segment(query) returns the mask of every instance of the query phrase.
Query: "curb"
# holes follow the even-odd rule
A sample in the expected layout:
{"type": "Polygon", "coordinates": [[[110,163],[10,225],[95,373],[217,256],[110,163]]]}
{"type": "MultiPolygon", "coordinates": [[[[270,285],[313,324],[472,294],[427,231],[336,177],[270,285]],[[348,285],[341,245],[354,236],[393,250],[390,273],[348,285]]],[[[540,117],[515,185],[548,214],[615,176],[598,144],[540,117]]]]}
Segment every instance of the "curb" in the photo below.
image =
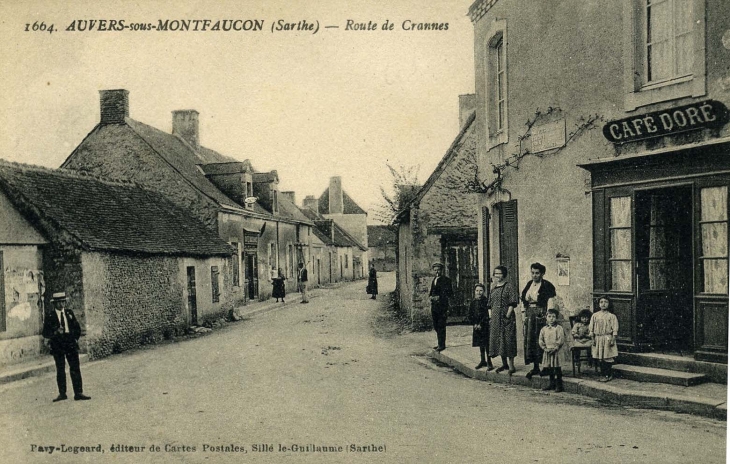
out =
{"type": "MultiPolygon", "coordinates": [[[[598,381],[567,377],[563,377],[564,389],[565,393],[577,394],[613,403],[619,405],[642,409],[657,409],[701,416],[724,421],[727,421],[727,403],[715,399],[700,397],[692,398],[669,394],[655,394],[651,392],[630,390],[598,381]]],[[[545,378],[535,377],[528,379],[523,375],[513,376],[492,371],[476,370],[460,361],[432,349],[427,355],[432,358],[453,368],[464,375],[478,380],[499,383],[522,386],[539,389],[548,384],[549,380],[545,378]]]]}
{"type": "MultiPolygon", "coordinates": [[[[31,366],[20,365],[12,369],[12,368],[0,373],[0,385],[9,383],[27,378],[39,376],[49,372],[55,372],[55,363],[53,359],[52,360],[40,362],[31,366]]],[[[85,364],[88,360],[88,354],[80,354],[79,355],[80,364],[85,364]]]]}

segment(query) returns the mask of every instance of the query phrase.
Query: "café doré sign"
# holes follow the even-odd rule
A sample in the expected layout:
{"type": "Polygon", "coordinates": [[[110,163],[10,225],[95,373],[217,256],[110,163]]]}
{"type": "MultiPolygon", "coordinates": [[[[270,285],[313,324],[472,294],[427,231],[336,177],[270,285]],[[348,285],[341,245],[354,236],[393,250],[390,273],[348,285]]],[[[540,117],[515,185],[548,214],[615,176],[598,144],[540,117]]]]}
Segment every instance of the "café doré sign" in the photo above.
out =
{"type": "Polygon", "coordinates": [[[708,100],[687,105],[668,109],[608,122],[603,128],[603,134],[611,143],[620,144],[638,140],[669,135],[698,129],[718,127],[727,123],[729,118],[728,109],[720,102],[712,100],[708,100]]]}

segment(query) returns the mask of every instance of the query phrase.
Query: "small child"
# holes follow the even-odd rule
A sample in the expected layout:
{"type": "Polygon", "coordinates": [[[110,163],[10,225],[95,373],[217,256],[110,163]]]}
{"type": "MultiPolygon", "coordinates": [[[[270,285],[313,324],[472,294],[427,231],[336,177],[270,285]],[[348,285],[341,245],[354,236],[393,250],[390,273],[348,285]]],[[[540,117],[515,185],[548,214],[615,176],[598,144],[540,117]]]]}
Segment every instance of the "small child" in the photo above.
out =
{"type": "Polygon", "coordinates": [[[574,340],[574,346],[583,346],[588,347],[592,346],[592,341],[590,336],[589,323],[593,313],[588,309],[583,309],[578,316],[579,321],[574,324],[571,332],[574,340]]]}
{"type": "Polygon", "coordinates": [[[616,344],[616,338],[618,334],[619,327],[617,318],[611,311],[611,302],[608,297],[604,296],[599,298],[597,311],[592,315],[589,325],[589,334],[593,341],[592,346],[592,357],[599,362],[602,378],[599,380],[606,383],[612,379],[612,364],[618,355],[618,350],[616,344]]]}
{"type": "Polygon", "coordinates": [[[489,345],[489,318],[488,299],[484,296],[485,286],[480,283],[476,283],[474,290],[474,299],[470,304],[469,319],[473,326],[473,334],[472,347],[479,347],[480,351],[481,361],[474,369],[479,369],[486,366],[489,372],[494,369],[491,359],[487,357],[487,348],[489,345]]]}
{"type": "Polygon", "coordinates": [[[562,326],[557,324],[558,312],[555,308],[547,309],[546,319],[547,325],[542,328],[539,335],[538,343],[543,352],[542,364],[544,368],[549,374],[549,385],[543,388],[544,391],[555,389],[556,392],[563,392],[562,371],[560,364],[560,351],[565,342],[565,336],[562,326]]]}

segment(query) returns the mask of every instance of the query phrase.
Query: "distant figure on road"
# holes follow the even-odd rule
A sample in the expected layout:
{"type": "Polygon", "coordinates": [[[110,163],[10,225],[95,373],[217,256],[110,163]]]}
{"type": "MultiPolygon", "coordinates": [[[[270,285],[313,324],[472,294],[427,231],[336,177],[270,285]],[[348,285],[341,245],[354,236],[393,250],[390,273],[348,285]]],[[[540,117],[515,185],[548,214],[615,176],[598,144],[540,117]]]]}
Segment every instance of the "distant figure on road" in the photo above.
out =
{"type": "Polygon", "coordinates": [[[272,281],[273,288],[272,289],[272,296],[275,298],[277,303],[280,298],[283,304],[285,301],[285,277],[283,272],[280,267],[278,270],[278,276],[273,278],[272,281]]]}
{"type": "Polygon", "coordinates": [[[299,264],[298,276],[299,286],[299,290],[302,294],[302,299],[300,303],[309,303],[308,298],[307,288],[308,282],[308,272],[302,261],[299,264]]]}
{"type": "Polygon", "coordinates": [[[372,295],[370,299],[376,299],[376,295],[378,294],[377,272],[373,263],[370,264],[368,283],[367,288],[367,294],[372,295]]]}
{"type": "Polygon", "coordinates": [[[92,399],[83,394],[82,378],[80,368],[78,339],[81,335],[80,325],[72,311],[65,308],[66,304],[66,294],[62,292],[52,294],[51,302],[54,307],[54,311],[45,315],[43,330],[43,337],[49,339],[51,353],[54,358],[57,374],[56,378],[59,394],[52,402],[67,400],[67,390],[65,364],[67,359],[73,388],[75,400],[87,400],[92,399]]]}
{"type": "Polygon", "coordinates": [[[475,369],[480,369],[485,366],[489,372],[494,369],[491,359],[487,355],[489,343],[489,318],[488,299],[484,296],[485,290],[485,286],[481,283],[476,283],[474,290],[474,300],[470,303],[469,318],[473,328],[472,347],[479,347],[481,360],[475,369]]]}
{"type": "Polygon", "coordinates": [[[446,325],[449,306],[449,300],[453,295],[453,291],[451,282],[449,278],[441,275],[444,267],[442,263],[436,261],[432,266],[436,273],[436,275],[431,283],[429,295],[431,303],[431,309],[434,328],[437,334],[438,345],[434,349],[440,352],[446,348],[446,325]]]}
{"type": "Polygon", "coordinates": [[[514,366],[514,358],[517,354],[517,342],[515,308],[518,304],[518,296],[506,279],[508,274],[507,268],[503,266],[496,266],[493,271],[494,285],[488,299],[491,312],[490,329],[490,341],[489,357],[501,357],[502,366],[496,369],[496,373],[508,370],[510,375],[517,371],[514,366]]]}

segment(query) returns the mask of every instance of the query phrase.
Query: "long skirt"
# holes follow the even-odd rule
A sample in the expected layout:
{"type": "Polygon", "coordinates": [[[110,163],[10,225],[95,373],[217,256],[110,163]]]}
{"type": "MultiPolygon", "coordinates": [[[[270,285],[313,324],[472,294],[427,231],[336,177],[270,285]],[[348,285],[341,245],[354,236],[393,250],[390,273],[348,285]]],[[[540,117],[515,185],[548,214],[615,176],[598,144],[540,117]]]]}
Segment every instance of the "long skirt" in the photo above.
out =
{"type": "Polygon", "coordinates": [[[545,308],[537,307],[526,307],[524,334],[524,362],[527,365],[542,361],[543,357],[543,351],[540,347],[538,342],[541,329],[545,326],[546,322],[545,315],[545,308]]]}
{"type": "Polygon", "coordinates": [[[504,311],[493,311],[496,317],[493,317],[490,322],[489,353],[489,357],[515,357],[517,354],[517,344],[516,321],[514,312],[510,318],[506,318],[502,313],[504,311]]]}

